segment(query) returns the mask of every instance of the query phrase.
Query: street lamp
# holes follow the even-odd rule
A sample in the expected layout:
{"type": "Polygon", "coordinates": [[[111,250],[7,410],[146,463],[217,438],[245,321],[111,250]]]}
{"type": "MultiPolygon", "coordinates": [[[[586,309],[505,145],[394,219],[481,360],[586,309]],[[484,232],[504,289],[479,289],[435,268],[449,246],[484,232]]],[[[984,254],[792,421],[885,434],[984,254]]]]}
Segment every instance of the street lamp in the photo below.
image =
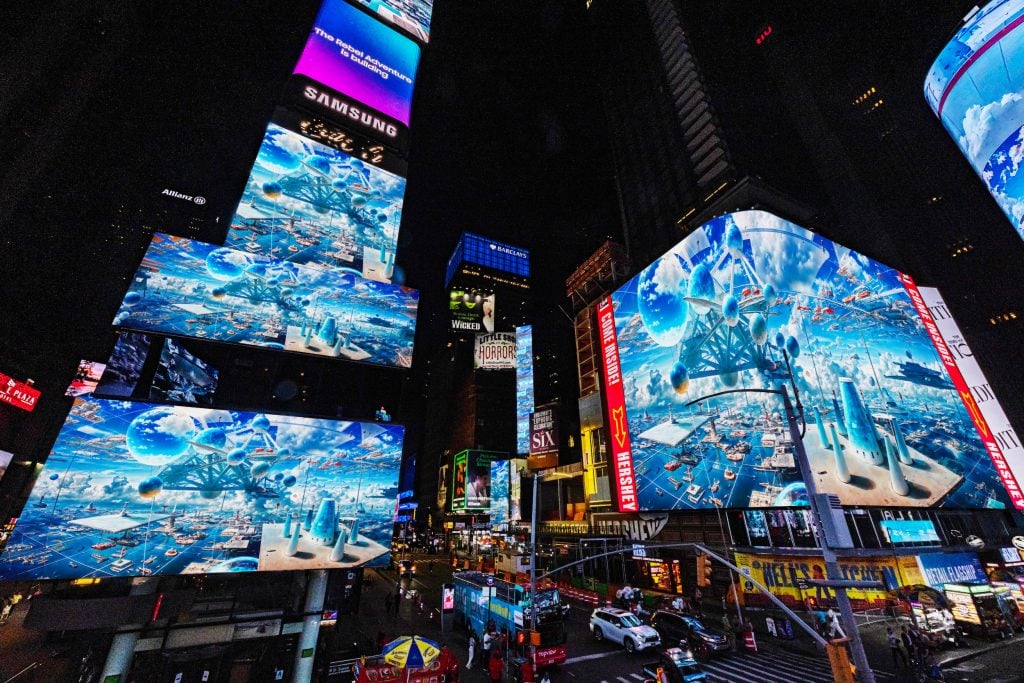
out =
{"type": "Polygon", "coordinates": [[[867,658],[846,589],[859,586],[863,584],[842,579],[837,556],[830,544],[819,506],[816,483],[810,466],[797,416],[794,411],[787,388],[784,384],[778,389],[749,388],[725,390],[707,395],[689,402],[687,406],[711,398],[732,393],[762,393],[778,395],[782,398],[791,439],[794,445],[795,459],[798,471],[807,489],[812,522],[817,531],[826,571],[826,580],[814,583],[832,588],[839,607],[841,619],[848,638],[851,655],[859,677],[865,683],[875,683],[874,675],[867,658]]]}

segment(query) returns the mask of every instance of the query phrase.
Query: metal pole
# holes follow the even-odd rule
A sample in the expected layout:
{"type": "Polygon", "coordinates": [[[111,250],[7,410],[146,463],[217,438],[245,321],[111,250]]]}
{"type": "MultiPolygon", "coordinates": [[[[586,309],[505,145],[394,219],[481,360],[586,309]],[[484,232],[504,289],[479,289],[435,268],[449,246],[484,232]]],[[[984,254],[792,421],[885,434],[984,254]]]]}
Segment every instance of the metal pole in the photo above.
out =
{"type": "MultiPolygon", "coordinates": [[[[729,573],[730,583],[730,591],[732,592],[737,611],[737,616],[740,624],[743,624],[743,619],[737,587],[738,577],[743,575],[735,574],[730,567],[729,573]]],[[[716,510],[722,538],[724,555],[730,555],[730,550],[725,531],[725,525],[723,524],[721,506],[716,504],[716,510]]],[[[723,610],[724,608],[724,600],[723,602],[723,610]]]]}
{"type": "Polygon", "coordinates": [[[536,554],[537,532],[538,505],[539,483],[539,472],[534,471],[533,479],[531,530],[530,555],[530,627],[531,631],[536,630],[536,554]]]}
{"type": "MultiPolygon", "coordinates": [[[[813,471],[810,466],[804,444],[786,386],[781,385],[779,392],[782,396],[790,435],[794,445],[797,465],[807,490],[813,523],[817,529],[826,572],[826,578],[836,580],[842,577],[836,553],[830,546],[824,533],[820,533],[823,528],[816,498],[817,491],[813,471]]],[[[833,589],[849,644],[852,659],[857,670],[857,677],[865,683],[875,683],[874,673],[867,658],[848,594],[845,587],[838,586],[833,589]]]]}

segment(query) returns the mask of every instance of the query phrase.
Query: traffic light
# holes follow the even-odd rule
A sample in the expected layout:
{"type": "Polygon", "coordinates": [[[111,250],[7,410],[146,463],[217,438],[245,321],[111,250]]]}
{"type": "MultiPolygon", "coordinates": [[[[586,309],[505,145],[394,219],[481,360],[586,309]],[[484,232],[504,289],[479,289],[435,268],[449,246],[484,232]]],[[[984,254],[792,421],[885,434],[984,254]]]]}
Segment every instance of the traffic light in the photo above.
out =
{"type": "Polygon", "coordinates": [[[697,576],[696,578],[697,586],[702,587],[710,586],[713,569],[710,556],[701,554],[696,556],[696,569],[697,576]]]}

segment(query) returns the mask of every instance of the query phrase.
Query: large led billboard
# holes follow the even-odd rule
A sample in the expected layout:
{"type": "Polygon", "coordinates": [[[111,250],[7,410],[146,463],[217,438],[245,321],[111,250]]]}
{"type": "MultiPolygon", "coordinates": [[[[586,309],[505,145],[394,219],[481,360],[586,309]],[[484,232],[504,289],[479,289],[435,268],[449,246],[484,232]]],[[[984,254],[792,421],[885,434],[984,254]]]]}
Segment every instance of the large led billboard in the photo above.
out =
{"type": "Polygon", "coordinates": [[[263,347],[399,367],[409,367],[411,363],[418,294],[413,289],[365,279],[358,274],[340,269],[323,270],[237,250],[157,233],[152,242],[113,322],[123,328],[263,347]]]}
{"type": "Polygon", "coordinates": [[[516,432],[517,454],[528,455],[530,451],[530,416],[534,409],[534,402],[532,325],[516,327],[516,432]]]}
{"type": "Polygon", "coordinates": [[[364,6],[376,14],[382,19],[407,32],[423,42],[428,42],[433,0],[357,0],[364,6]]]}
{"type": "Polygon", "coordinates": [[[57,439],[0,560],[0,579],[13,580],[340,568],[387,563],[403,438],[401,426],[106,400],[91,398],[77,401],[57,439]]]}
{"type": "Polygon", "coordinates": [[[451,330],[455,332],[493,332],[495,317],[495,294],[464,288],[452,288],[449,293],[449,313],[451,330]]]}
{"type": "Polygon", "coordinates": [[[252,253],[321,268],[348,267],[369,279],[391,281],[406,183],[402,177],[271,122],[268,127],[232,222],[225,245],[252,253]]]}
{"type": "Polygon", "coordinates": [[[969,17],[941,52],[927,75],[924,90],[927,101],[1019,233],[1024,237],[1024,175],[1019,173],[1024,144],[1024,8],[1024,0],[994,0],[969,17]]]}
{"type": "Polygon", "coordinates": [[[2,479],[13,458],[13,454],[9,452],[0,450],[0,479],[2,479]]]}
{"type": "Polygon", "coordinates": [[[151,341],[148,335],[136,332],[122,331],[118,336],[113,352],[108,360],[102,375],[94,391],[97,395],[109,397],[131,397],[137,386],[150,349],[151,341]]]}
{"type": "Polygon", "coordinates": [[[510,491],[510,460],[492,460],[490,468],[491,502],[489,511],[492,528],[505,526],[509,521],[510,509],[509,501],[510,491]]]}
{"type": "Polygon", "coordinates": [[[613,345],[621,376],[605,376],[622,387],[622,405],[607,405],[612,433],[624,435],[621,467],[617,442],[615,472],[635,477],[635,498],[640,510],[805,505],[807,490],[797,471],[781,401],[777,395],[746,392],[706,398],[723,390],[774,389],[795,382],[806,423],[804,442],[819,492],[836,493],[844,505],[1004,507],[1010,498],[916,308],[914,283],[893,269],[764,211],[744,211],[725,215],[703,225],[611,295],[603,308],[614,316],[613,345]]]}
{"type": "Polygon", "coordinates": [[[463,233],[446,267],[446,285],[450,283],[461,265],[467,263],[528,279],[531,273],[531,263],[529,250],[490,239],[470,233],[463,233]]]}
{"type": "Polygon", "coordinates": [[[65,393],[65,396],[72,397],[80,396],[91,393],[96,389],[97,385],[105,370],[105,364],[93,361],[83,359],[79,363],[74,376],[65,393]]]}
{"type": "MultiPolygon", "coordinates": [[[[294,71],[332,90],[342,98],[346,96],[408,127],[415,76],[421,50],[416,42],[403,36],[359,9],[341,0],[324,0],[311,33],[294,71]]],[[[343,118],[350,115],[351,105],[341,101],[339,111],[343,118]]],[[[372,112],[360,111],[355,118],[375,118],[372,112]]],[[[387,121],[381,118],[379,127],[382,132],[386,131],[387,121]]]]}
{"type": "MultiPolygon", "coordinates": [[[[503,453],[474,450],[465,450],[453,455],[453,511],[485,511],[490,508],[492,491],[491,472],[492,463],[499,459],[507,457],[507,454],[503,453]]],[[[507,496],[508,489],[506,484],[504,491],[507,496]]]]}

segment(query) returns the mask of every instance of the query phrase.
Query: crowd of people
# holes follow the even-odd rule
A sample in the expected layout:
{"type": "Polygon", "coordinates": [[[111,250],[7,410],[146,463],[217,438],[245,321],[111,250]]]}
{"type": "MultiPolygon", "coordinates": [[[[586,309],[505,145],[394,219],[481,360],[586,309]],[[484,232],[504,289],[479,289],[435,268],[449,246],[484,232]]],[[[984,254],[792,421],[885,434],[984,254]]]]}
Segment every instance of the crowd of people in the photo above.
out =
{"type": "Polygon", "coordinates": [[[890,649],[895,669],[899,669],[915,670],[924,674],[933,680],[943,680],[941,669],[936,659],[933,644],[918,628],[912,621],[909,625],[903,625],[897,633],[892,626],[886,626],[886,638],[890,649]]]}

